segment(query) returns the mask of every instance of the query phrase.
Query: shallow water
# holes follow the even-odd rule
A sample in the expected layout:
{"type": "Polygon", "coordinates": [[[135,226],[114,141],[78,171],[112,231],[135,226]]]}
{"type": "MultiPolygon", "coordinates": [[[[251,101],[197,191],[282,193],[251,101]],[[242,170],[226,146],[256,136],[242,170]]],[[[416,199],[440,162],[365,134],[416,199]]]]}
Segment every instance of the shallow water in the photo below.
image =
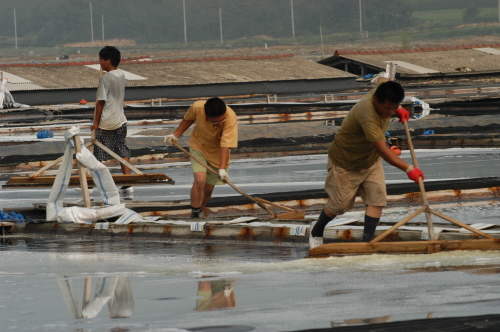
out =
{"type": "MultiPolygon", "coordinates": [[[[103,239],[74,238],[70,239],[1,239],[0,244],[0,318],[3,331],[180,331],[209,326],[241,326],[233,329],[216,329],[220,331],[289,331],[311,328],[429,318],[494,314],[500,312],[500,255],[496,252],[451,252],[428,255],[367,255],[318,259],[305,259],[307,248],[303,245],[263,245],[224,242],[208,244],[192,242],[126,241],[103,239]],[[91,283],[90,302],[85,311],[92,318],[81,318],[85,282],[91,283]],[[202,291],[205,287],[214,287],[210,298],[202,291]],[[93,294],[108,289],[108,297],[93,294]]],[[[326,155],[234,161],[229,174],[233,182],[249,194],[322,188],[326,170],[326,155]]],[[[451,149],[447,150],[418,150],[417,156],[427,180],[498,176],[500,149],[451,149]]],[[[135,187],[134,200],[187,199],[192,177],[187,164],[178,164],[160,169],[177,181],[175,186],[135,187]]],[[[454,207],[438,210],[460,221],[500,223],[500,202],[494,202],[483,205],[454,207]]],[[[0,207],[21,207],[44,201],[50,190],[0,190],[0,207]]],[[[409,213],[407,209],[387,209],[382,217],[387,220],[400,220],[409,213]]],[[[386,165],[387,182],[408,181],[403,173],[386,165]]],[[[228,186],[216,188],[215,196],[236,194],[228,186]]],[[[67,198],[77,200],[80,194],[69,190],[67,198]]],[[[362,217],[361,212],[349,212],[346,217],[362,217]]],[[[404,153],[403,158],[409,161],[409,153],[404,153]]]]}
{"type": "MultiPolygon", "coordinates": [[[[323,189],[326,174],[327,154],[257,159],[249,159],[233,160],[229,172],[231,181],[244,191],[251,195],[274,192],[282,192],[315,189],[323,189]]],[[[425,174],[426,181],[435,181],[449,179],[454,179],[499,176],[498,169],[500,162],[500,149],[468,149],[425,150],[416,150],[419,165],[425,174]]],[[[171,163],[169,164],[156,165],[154,169],[144,170],[145,173],[165,173],[176,181],[175,185],[141,186],[134,187],[134,194],[130,199],[143,201],[182,200],[189,199],[189,193],[192,182],[192,173],[189,163],[171,163]]],[[[34,203],[45,202],[51,189],[33,189],[29,190],[15,189],[4,190],[0,189],[0,207],[15,207],[30,206],[34,203]]],[[[397,169],[384,163],[387,183],[410,182],[404,173],[397,169]]],[[[228,186],[216,186],[213,196],[240,195],[228,186]]],[[[81,193],[70,189],[66,196],[68,200],[81,200],[81,193]]],[[[410,164],[411,157],[408,151],[404,151],[401,157],[410,164]]],[[[0,180],[0,185],[5,183],[0,180]]],[[[99,194],[95,193],[96,199],[99,194]]]]}
{"type": "Polygon", "coordinates": [[[283,331],[375,322],[497,313],[500,309],[499,283],[500,256],[493,252],[456,252],[427,255],[383,255],[336,257],[324,259],[305,259],[306,248],[289,246],[258,246],[242,244],[218,244],[185,243],[100,241],[84,239],[53,239],[49,240],[18,240],[17,244],[0,245],[0,289],[0,319],[3,331],[168,331],[168,327],[184,330],[205,326],[247,326],[253,331],[283,331]],[[114,289],[115,299],[111,311],[127,317],[111,319],[106,298],[94,298],[94,287],[99,291],[103,280],[110,282],[119,278],[123,281],[124,287],[114,289]],[[83,285],[86,280],[92,282],[91,298],[93,318],[77,318],[82,313],[83,285]],[[223,291],[212,293],[213,298],[204,303],[199,289],[210,283],[214,286],[233,286],[228,297],[234,301],[227,301],[223,291]],[[73,306],[66,304],[63,294],[75,301],[73,306]],[[200,304],[205,310],[195,310],[200,304]]]}

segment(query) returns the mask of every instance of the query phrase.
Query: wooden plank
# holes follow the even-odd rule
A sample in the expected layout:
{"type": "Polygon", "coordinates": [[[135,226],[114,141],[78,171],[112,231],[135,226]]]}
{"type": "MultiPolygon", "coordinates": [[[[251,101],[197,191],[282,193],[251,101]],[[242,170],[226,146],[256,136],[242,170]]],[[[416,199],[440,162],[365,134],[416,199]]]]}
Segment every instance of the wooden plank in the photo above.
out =
{"type": "Polygon", "coordinates": [[[500,250],[500,240],[482,239],[476,240],[458,240],[446,241],[440,240],[418,241],[382,242],[371,244],[363,242],[349,243],[344,242],[340,243],[333,243],[327,244],[314,248],[309,251],[309,257],[322,257],[338,255],[385,254],[394,254],[419,253],[423,254],[428,253],[433,253],[443,251],[466,250],[500,250]]]}
{"type": "MultiPolygon", "coordinates": [[[[120,174],[112,175],[115,184],[120,185],[124,185],[128,184],[133,185],[143,185],[166,184],[174,184],[174,181],[164,173],[152,173],[150,174],[130,174],[126,175],[120,174]]],[[[1,187],[5,189],[14,188],[28,188],[52,186],[56,176],[40,176],[38,177],[12,177],[1,187]]],[[[79,176],[70,176],[69,187],[81,186],[79,176]]],[[[88,176],[86,178],[89,185],[95,186],[92,177],[88,176]]]]}

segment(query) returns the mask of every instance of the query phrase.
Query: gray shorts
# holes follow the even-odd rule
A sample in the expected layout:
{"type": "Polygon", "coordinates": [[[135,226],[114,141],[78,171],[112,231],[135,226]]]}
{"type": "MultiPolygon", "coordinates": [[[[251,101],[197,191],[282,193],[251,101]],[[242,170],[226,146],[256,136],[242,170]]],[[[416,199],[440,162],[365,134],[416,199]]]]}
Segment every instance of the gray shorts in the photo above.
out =
{"type": "MultiPolygon", "coordinates": [[[[96,134],[96,140],[98,141],[121,157],[130,158],[131,155],[126,143],[127,129],[126,123],[119,128],[112,130],[97,129],[96,134]]],[[[112,159],[110,155],[99,147],[94,145],[94,155],[98,161],[103,161],[112,159]]]]}

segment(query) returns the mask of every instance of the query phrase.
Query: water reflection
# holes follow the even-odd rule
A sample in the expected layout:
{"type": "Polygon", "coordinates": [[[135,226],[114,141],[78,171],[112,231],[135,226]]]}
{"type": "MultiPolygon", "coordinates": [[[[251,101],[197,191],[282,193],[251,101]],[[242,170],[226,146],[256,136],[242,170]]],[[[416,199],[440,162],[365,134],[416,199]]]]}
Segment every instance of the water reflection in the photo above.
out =
{"type": "Polygon", "coordinates": [[[235,307],[236,303],[236,299],[233,287],[234,280],[200,280],[198,283],[198,288],[196,306],[195,310],[200,311],[207,311],[216,309],[231,308],[235,307]]]}
{"type": "Polygon", "coordinates": [[[80,311],[78,296],[74,284],[74,280],[65,276],[58,279],[58,283],[65,302],[73,318],[93,318],[97,316],[105,305],[108,304],[108,310],[110,318],[126,318],[131,316],[134,308],[134,303],[131,285],[129,277],[125,276],[110,276],[97,278],[94,295],[92,298],[91,295],[92,278],[87,276],[84,280],[82,307],[80,311]]]}
{"type": "MultiPolygon", "coordinates": [[[[93,277],[85,277],[83,283],[82,305],[80,310],[79,299],[75,285],[76,280],[68,276],[62,276],[57,279],[58,284],[67,307],[73,319],[90,318],[95,318],[107,303],[109,318],[126,318],[132,316],[134,308],[134,302],[131,283],[129,276],[110,276],[95,278],[93,283],[93,277]],[[93,296],[91,295],[92,283],[95,289],[93,296]]],[[[234,290],[234,280],[230,279],[213,279],[209,276],[202,276],[197,283],[197,296],[194,310],[199,311],[207,311],[228,308],[234,308],[236,304],[236,296],[234,290]]]]}

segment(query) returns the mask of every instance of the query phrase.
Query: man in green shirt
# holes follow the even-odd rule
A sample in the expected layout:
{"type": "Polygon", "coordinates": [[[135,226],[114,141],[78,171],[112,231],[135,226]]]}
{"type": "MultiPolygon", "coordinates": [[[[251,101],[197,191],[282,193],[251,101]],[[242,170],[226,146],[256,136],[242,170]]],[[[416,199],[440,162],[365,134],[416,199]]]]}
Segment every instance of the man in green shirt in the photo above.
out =
{"type": "Polygon", "coordinates": [[[314,248],[323,244],[323,234],[325,226],[335,217],[343,214],[353,207],[356,195],[358,192],[366,206],[364,231],[362,241],[367,242],[372,240],[387,199],[384,173],[381,159],[394,166],[406,172],[409,178],[418,183],[419,176],[424,180],[424,174],[418,169],[406,163],[387,147],[385,135],[391,115],[396,114],[402,123],[408,120],[411,114],[399,105],[404,98],[404,88],[398,83],[382,78],[377,81],[378,86],[361,99],[350,111],[343,122],[328,150],[328,173],[325,183],[325,191],[330,196],[318,219],[311,224],[309,240],[310,248],[314,248]]]}

